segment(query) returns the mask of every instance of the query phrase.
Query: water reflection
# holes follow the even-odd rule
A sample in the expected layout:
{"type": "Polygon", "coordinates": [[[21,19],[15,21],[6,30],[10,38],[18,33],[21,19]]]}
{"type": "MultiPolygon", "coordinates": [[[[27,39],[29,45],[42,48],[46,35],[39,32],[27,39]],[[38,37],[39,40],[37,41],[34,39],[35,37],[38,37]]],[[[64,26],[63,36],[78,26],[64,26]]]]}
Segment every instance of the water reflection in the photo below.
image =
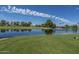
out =
{"type": "Polygon", "coordinates": [[[73,33],[71,34],[75,33],[79,33],[78,29],[62,29],[64,30],[60,29],[45,29],[39,30],[39,32],[36,30],[32,31],[32,29],[2,29],[1,28],[0,33],[11,32],[17,32],[15,33],[20,32],[24,32],[22,33],[27,32],[29,32],[31,34],[36,33],[37,34],[41,34],[39,33],[43,34],[48,34],[46,35],[50,34],[52,34],[59,33],[57,34],[66,33],[73,33]],[[42,30],[42,33],[41,32],[42,30]]]}
{"type": "Polygon", "coordinates": [[[75,29],[42,29],[40,30],[36,29],[38,30],[34,29],[33,30],[31,29],[19,29],[21,30],[17,29],[9,29],[11,30],[7,29],[3,29],[1,30],[0,31],[0,38],[4,38],[16,36],[21,36],[19,35],[23,36],[21,35],[27,35],[25,36],[30,35],[41,35],[46,34],[46,35],[59,34],[57,35],[64,34],[75,34],[73,33],[78,34],[79,32],[79,30],[75,29]]]}
{"type": "Polygon", "coordinates": [[[73,33],[77,33],[78,29],[72,29],[73,33]]]}
{"type": "Polygon", "coordinates": [[[68,29],[64,29],[65,32],[68,32],[70,30],[68,29]]]}
{"type": "Polygon", "coordinates": [[[1,33],[10,32],[25,32],[23,31],[31,32],[33,30],[31,29],[19,29],[21,30],[17,29],[9,29],[11,30],[7,29],[1,29],[0,31],[1,33]]]}
{"type": "Polygon", "coordinates": [[[7,32],[5,31],[7,30],[4,29],[0,30],[1,33],[7,32]]]}
{"type": "Polygon", "coordinates": [[[64,29],[64,30],[67,34],[68,32],[77,33],[78,31],[78,29],[64,29]]]}
{"type": "Polygon", "coordinates": [[[55,31],[54,29],[42,29],[42,30],[45,34],[50,35],[56,32],[55,31]]]}

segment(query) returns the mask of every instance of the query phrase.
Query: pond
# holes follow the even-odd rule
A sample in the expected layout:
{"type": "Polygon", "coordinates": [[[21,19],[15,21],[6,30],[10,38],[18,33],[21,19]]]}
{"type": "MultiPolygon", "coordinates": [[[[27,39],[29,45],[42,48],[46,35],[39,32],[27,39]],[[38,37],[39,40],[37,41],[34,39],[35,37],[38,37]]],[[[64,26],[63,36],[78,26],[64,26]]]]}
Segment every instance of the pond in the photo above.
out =
{"type": "Polygon", "coordinates": [[[0,30],[0,38],[5,38],[17,36],[27,35],[25,36],[32,35],[54,35],[52,34],[57,35],[59,35],[62,34],[60,35],[65,34],[79,34],[79,30],[75,30],[65,29],[24,29],[20,30],[16,29],[12,30],[8,30],[2,29],[4,30],[0,30]]]}

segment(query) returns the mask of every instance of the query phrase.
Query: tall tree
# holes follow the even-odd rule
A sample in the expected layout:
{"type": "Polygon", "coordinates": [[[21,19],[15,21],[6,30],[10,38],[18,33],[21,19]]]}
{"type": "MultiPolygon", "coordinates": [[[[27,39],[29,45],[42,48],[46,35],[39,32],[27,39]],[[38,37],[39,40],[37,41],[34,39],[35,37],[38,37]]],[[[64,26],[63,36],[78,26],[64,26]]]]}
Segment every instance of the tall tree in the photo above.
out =
{"type": "Polygon", "coordinates": [[[6,25],[9,26],[10,26],[10,22],[8,21],[6,21],[6,25]]]}
{"type": "Polygon", "coordinates": [[[66,24],[65,27],[67,29],[71,28],[70,27],[70,26],[66,24]]]}
{"type": "Polygon", "coordinates": [[[31,26],[32,22],[28,22],[27,25],[27,26],[31,26]]]}
{"type": "Polygon", "coordinates": [[[45,24],[46,27],[55,28],[56,26],[55,22],[54,24],[50,19],[48,19],[45,24]]]}
{"type": "Polygon", "coordinates": [[[1,20],[0,23],[1,26],[6,26],[6,21],[5,20],[1,20]]]}
{"type": "Polygon", "coordinates": [[[27,23],[25,22],[21,22],[21,26],[27,26],[27,23]]]}
{"type": "Polygon", "coordinates": [[[76,25],[72,25],[72,29],[74,30],[78,29],[78,26],[76,25]]]}

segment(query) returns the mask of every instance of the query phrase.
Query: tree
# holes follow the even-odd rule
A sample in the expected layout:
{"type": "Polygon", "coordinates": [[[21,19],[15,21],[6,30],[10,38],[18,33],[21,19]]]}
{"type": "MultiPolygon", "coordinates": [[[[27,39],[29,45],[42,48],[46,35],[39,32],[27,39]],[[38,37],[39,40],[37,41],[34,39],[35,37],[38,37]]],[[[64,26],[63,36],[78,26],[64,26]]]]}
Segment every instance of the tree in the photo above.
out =
{"type": "Polygon", "coordinates": [[[74,32],[77,32],[78,28],[78,26],[76,25],[72,25],[72,27],[71,27],[74,32]]]}
{"type": "MultiPolygon", "coordinates": [[[[35,26],[37,27],[41,27],[41,25],[36,24],[35,26]]],[[[43,27],[43,26],[42,25],[42,27],[43,27]]]]}
{"type": "Polygon", "coordinates": [[[55,28],[56,26],[55,22],[54,24],[50,19],[48,19],[45,24],[45,26],[51,28],[55,28]]]}
{"type": "Polygon", "coordinates": [[[44,24],[41,25],[42,27],[46,27],[46,25],[44,24]]]}
{"type": "Polygon", "coordinates": [[[19,26],[20,24],[20,22],[13,22],[14,27],[15,26],[19,26]]]}
{"type": "Polygon", "coordinates": [[[33,23],[29,22],[28,21],[27,26],[31,26],[31,24],[33,23]]]}
{"type": "Polygon", "coordinates": [[[1,26],[5,26],[6,25],[6,21],[5,20],[1,20],[0,23],[1,26]]]}
{"type": "Polygon", "coordinates": [[[21,26],[27,26],[27,23],[25,22],[21,22],[21,26]]]}
{"type": "Polygon", "coordinates": [[[78,23],[78,28],[79,26],[79,21],[78,23]]]}
{"type": "Polygon", "coordinates": [[[70,26],[66,24],[65,27],[67,29],[71,28],[70,27],[70,26]]]}
{"type": "Polygon", "coordinates": [[[19,26],[20,24],[20,22],[16,22],[16,26],[19,26]]]}
{"type": "Polygon", "coordinates": [[[77,25],[72,25],[72,29],[74,30],[79,28],[78,27],[77,25]]]}
{"type": "Polygon", "coordinates": [[[14,26],[14,22],[12,21],[11,20],[10,26],[14,26]]]}
{"type": "Polygon", "coordinates": [[[10,26],[10,24],[7,20],[6,22],[6,25],[9,26],[10,26]]]}

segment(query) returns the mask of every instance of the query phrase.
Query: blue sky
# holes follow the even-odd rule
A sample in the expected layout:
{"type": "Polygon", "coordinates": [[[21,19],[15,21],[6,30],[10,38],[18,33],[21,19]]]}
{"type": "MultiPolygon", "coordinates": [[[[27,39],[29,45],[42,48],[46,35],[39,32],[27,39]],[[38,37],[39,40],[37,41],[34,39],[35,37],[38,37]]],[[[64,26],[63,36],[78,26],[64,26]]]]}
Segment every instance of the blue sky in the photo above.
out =
{"type": "Polygon", "coordinates": [[[59,5],[60,6],[56,5],[16,5],[18,6],[14,5],[10,6],[4,5],[1,5],[0,8],[0,20],[5,19],[3,20],[12,21],[23,21],[27,22],[30,21],[34,24],[41,24],[45,22],[46,22],[47,19],[51,19],[52,21],[58,25],[71,24],[77,24],[79,21],[79,6],[73,5],[75,6],[71,5],[61,5],[63,6],[59,5]],[[19,12],[19,14],[17,10],[17,12],[12,12],[16,10],[16,9],[20,10],[20,9],[24,10],[23,9],[25,10],[28,9],[32,11],[32,12],[36,11],[37,12],[45,14],[41,16],[39,16],[35,15],[35,17],[33,13],[32,16],[30,13],[26,14],[19,12]],[[51,18],[47,16],[44,15],[47,14],[50,16],[51,15],[56,17],[51,18]],[[13,10],[11,9],[14,8],[13,10]],[[9,8],[10,7],[10,10],[9,8]],[[7,10],[9,11],[6,11],[7,10]],[[56,18],[57,17],[59,18],[56,18]]]}

